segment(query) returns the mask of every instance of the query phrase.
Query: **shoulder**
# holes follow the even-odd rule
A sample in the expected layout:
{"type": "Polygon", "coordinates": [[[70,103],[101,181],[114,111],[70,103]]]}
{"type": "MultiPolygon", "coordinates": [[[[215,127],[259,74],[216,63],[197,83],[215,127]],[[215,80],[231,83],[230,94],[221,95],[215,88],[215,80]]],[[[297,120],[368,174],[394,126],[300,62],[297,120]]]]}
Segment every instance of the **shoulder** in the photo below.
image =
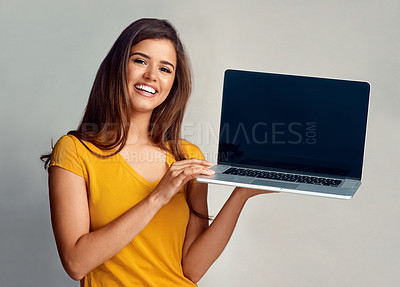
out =
{"type": "Polygon", "coordinates": [[[81,158],[79,150],[78,139],[70,135],[63,135],[57,142],[52,152],[51,157],[50,163],[49,167],[54,166],[58,166],[77,174],[83,177],[83,171],[81,158]]]}
{"type": "Polygon", "coordinates": [[[64,135],[59,139],[55,145],[53,150],[53,154],[61,153],[66,152],[72,152],[76,153],[77,151],[77,147],[76,138],[70,135],[64,135]]]}
{"type": "Polygon", "coordinates": [[[93,152],[101,155],[105,155],[109,153],[110,152],[104,151],[102,150],[90,142],[85,140],[81,140],[76,137],[72,135],[67,134],[67,135],[62,136],[57,142],[54,148],[54,150],[74,151],[76,154],[81,155],[91,154],[91,152],[93,152]]]}
{"type": "MultiPolygon", "coordinates": [[[[54,147],[53,152],[57,153],[61,152],[61,153],[65,152],[72,153],[78,155],[85,153],[87,149],[84,145],[79,139],[72,135],[67,135],[63,136],[59,139],[54,147]]],[[[91,143],[85,142],[86,145],[92,147],[91,143]]]]}
{"type": "Polygon", "coordinates": [[[204,159],[204,156],[199,147],[191,143],[186,140],[182,139],[181,142],[182,148],[187,158],[195,158],[204,159]]]}

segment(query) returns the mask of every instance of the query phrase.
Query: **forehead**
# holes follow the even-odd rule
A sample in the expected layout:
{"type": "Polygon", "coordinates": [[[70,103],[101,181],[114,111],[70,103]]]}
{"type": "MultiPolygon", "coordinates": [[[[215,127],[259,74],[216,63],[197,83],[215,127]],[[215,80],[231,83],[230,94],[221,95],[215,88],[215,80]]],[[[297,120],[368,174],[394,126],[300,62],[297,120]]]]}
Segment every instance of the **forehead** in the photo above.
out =
{"type": "Polygon", "coordinates": [[[166,60],[176,64],[176,51],[171,41],[167,39],[147,39],[138,43],[131,48],[131,54],[136,53],[142,53],[148,55],[152,59],[161,61],[166,60]]]}

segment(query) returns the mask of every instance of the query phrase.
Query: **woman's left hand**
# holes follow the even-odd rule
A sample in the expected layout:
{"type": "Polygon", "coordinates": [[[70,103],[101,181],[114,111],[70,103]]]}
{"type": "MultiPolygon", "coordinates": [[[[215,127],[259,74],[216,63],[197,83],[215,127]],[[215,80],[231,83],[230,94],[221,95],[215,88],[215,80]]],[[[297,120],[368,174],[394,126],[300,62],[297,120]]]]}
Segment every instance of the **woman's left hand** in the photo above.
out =
{"type": "Polygon", "coordinates": [[[280,193],[277,191],[264,190],[258,189],[254,189],[242,187],[236,187],[233,192],[238,193],[240,193],[246,200],[254,196],[261,194],[280,193]]]}

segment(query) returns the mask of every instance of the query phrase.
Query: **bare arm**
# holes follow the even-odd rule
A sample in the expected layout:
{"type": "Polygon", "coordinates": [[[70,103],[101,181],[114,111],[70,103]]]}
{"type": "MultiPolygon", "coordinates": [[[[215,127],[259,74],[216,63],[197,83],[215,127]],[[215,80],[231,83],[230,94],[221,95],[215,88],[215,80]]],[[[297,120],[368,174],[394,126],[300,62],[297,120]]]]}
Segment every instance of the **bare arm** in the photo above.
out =
{"type": "Polygon", "coordinates": [[[90,233],[90,222],[86,186],[83,178],[73,173],[58,167],[50,167],[49,172],[49,183],[51,215],[53,228],[60,257],[63,265],[68,274],[75,280],[81,280],[86,274],[112,257],[136,237],[151,220],[161,207],[167,203],[180,189],[186,182],[201,173],[208,174],[203,166],[209,165],[205,161],[195,160],[184,160],[172,165],[153,192],[149,196],[107,225],[90,233]]]}
{"type": "MultiPolygon", "coordinates": [[[[190,220],[184,248],[182,264],[185,276],[194,282],[198,282],[223,251],[227,244],[233,232],[240,214],[247,200],[254,195],[264,193],[269,193],[269,191],[263,191],[236,187],[229,198],[220,211],[217,216],[209,227],[205,226],[199,218],[190,220]],[[195,226],[190,226],[192,224],[195,226]]],[[[197,201],[204,211],[204,199],[198,198],[204,196],[204,188],[206,195],[207,186],[199,187],[196,193],[198,196],[197,201]]]]}

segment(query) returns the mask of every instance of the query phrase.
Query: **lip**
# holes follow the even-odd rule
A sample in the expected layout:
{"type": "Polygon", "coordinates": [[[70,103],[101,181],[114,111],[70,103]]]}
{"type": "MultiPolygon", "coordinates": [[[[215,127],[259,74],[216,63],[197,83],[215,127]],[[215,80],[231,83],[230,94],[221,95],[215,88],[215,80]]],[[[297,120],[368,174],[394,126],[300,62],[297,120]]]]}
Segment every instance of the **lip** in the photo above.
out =
{"type": "Polygon", "coordinates": [[[146,83],[136,83],[134,86],[135,91],[139,94],[146,97],[151,98],[155,97],[158,93],[158,89],[153,85],[146,83]],[[156,92],[153,94],[150,93],[142,90],[137,89],[136,86],[138,85],[142,85],[147,86],[155,90],[156,92]]]}

